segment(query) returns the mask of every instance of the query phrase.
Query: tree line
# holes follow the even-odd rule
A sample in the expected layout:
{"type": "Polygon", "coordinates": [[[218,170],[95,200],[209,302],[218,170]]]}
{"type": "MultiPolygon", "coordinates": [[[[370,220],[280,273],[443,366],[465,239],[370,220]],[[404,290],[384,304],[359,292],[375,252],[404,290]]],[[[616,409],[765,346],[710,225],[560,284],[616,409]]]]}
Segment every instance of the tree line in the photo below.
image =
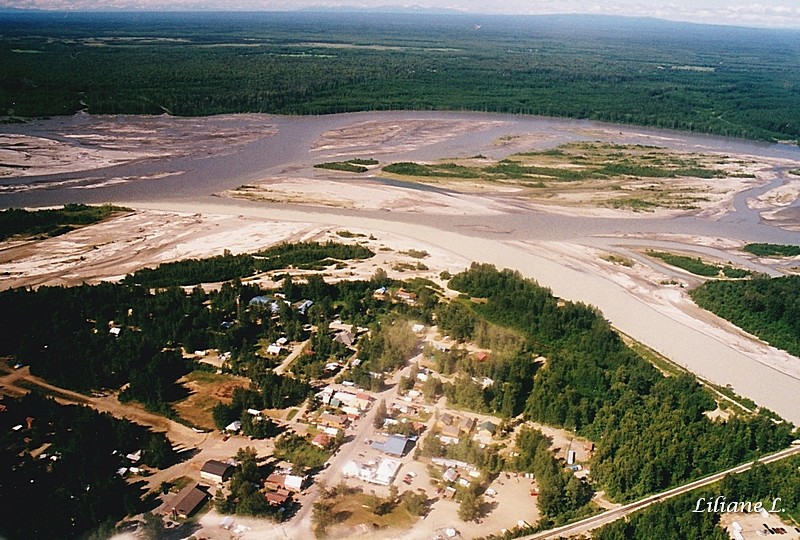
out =
{"type": "Polygon", "coordinates": [[[795,106],[798,63],[793,37],[775,31],[705,27],[702,31],[674,23],[647,23],[647,28],[595,19],[514,18],[487,17],[479,31],[473,28],[474,21],[457,16],[391,17],[349,13],[316,15],[314,24],[290,14],[262,14],[244,22],[232,14],[220,14],[202,20],[188,14],[166,22],[135,18],[112,22],[101,17],[71,18],[70,28],[48,16],[4,15],[4,32],[8,37],[0,47],[0,109],[5,115],[25,117],[72,114],[82,109],[94,114],[169,114],[193,116],[240,112],[295,114],[326,114],[370,110],[466,110],[581,118],[767,140],[796,140],[800,134],[800,116],[795,106]],[[118,30],[127,27],[134,36],[118,30]]]}
{"type": "MultiPolygon", "coordinates": [[[[615,500],[631,500],[734,465],[788,445],[792,437],[793,426],[785,422],[774,424],[769,415],[735,416],[725,421],[713,421],[705,413],[716,408],[716,401],[689,375],[665,376],[627,347],[595,308],[558,299],[545,289],[509,270],[498,271],[492,266],[473,263],[470,269],[453,277],[449,286],[478,301],[465,304],[475,317],[518,331],[526,337],[527,364],[534,363],[533,354],[541,354],[545,359],[542,366],[528,367],[528,373],[534,373],[524,405],[524,416],[537,421],[574,430],[596,443],[596,450],[591,461],[593,481],[615,500]]],[[[475,399],[486,411],[501,412],[496,403],[475,399]]],[[[496,371],[493,386],[505,384],[505,380],[496,371]]],[[[464,325],[464,334],[470,336],[476,326],[464,325]]]]}

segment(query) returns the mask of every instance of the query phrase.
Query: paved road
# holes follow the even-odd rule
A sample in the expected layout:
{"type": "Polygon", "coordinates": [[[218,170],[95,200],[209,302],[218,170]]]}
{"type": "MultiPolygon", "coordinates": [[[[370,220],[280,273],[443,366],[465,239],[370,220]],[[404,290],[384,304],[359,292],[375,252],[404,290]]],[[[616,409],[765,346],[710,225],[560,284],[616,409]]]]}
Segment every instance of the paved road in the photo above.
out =
{"type": "Polygon", "coordinates": [[[358,420],[356,431],[347,435],[352,439],[342,446],[338,452],[329,459],[326,469],[318,475],[313,486],[306,493],[300,497],[302,507],[292,519],[290,523],[283,527],[283,532],[293,537],[312,537],[311,526],[311,511],[314,503],[321,493],[318,486],[321,482],[330,487],[335,485],[342,479],[341,471],[345,464],[356,458],[357,454],[363,450],[365,442],[374,431],[373,421],[376,415],[377,407],[381,400],[385,400],[387,405],[392,403],[398,395],[399,387],[396,383],[402,376],[407,375],[409,368],[408,366],[395,375],[389,384],[394,383],[392,387],[376,395],[376,400],[364,416],[358,420]]]}
{"type": "MultiPolygon", "coordinates": [[[[738,474],[748,470],[754,465],[755,461],[737,466],[727,470],[693,482],[663,492],[583,520],[575,523],[540,533],[522,537],[523,540],[539,540],[552,539],[583,534],[623,518],[637,511],[659,502],[684,494],[701,487],[707,486],[719,481],[729,474],[738,474]]],[[[769,463],[781,460],[800,453],[800,446],[795,446],[762,458],[758,461],[762,463],[769,463]]],[[[687,512],[691,510],[687,508],[687,512]]]]}

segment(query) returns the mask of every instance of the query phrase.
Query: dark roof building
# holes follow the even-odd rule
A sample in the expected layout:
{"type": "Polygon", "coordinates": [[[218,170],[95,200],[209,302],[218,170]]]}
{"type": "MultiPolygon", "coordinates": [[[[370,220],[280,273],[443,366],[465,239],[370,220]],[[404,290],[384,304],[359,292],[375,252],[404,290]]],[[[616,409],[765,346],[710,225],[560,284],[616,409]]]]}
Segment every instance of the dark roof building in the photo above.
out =
{"type": "Polygon", "coordinates": [[[232,474],[233,468],[231,465],[217,460],[209,460],[202,466],[200,473],[200,477],[216,483],[221,483],[228,479],[228,477],[232,474]]]}
{"type": "Polygon", "coordinates": [[[187,518],[193,514],[205,501],[208,497],[208,494],[198,488],[198,484],[195,483],[188,486],[175,495],[169,503],[165,504],[163,508],[163,513],[174,517],[187,518]]]}

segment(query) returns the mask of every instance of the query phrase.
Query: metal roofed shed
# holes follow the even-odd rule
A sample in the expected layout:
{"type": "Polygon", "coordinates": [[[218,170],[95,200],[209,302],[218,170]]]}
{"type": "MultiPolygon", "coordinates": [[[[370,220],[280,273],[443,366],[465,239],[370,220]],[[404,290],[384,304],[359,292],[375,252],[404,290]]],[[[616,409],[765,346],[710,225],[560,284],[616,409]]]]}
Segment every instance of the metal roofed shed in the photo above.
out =
{"type": "Polygon", "coordinates": [[[384,442],[373,442],[371,447],[388,455],[396,457],[402,457],[412,449],[415,443],[415,439],[408,438],[398,435],[392,435],[384,442]]]}

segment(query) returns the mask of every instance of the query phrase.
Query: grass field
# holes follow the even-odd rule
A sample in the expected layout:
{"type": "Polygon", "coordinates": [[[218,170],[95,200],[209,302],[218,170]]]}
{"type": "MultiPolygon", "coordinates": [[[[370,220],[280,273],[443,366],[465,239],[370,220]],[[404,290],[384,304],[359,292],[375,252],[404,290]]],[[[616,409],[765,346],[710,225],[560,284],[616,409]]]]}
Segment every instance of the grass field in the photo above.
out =
{"type": "Polygon", "coordinates": [[[247,388],[250,384],[249,379],[230,375],[220,375],[204,371],[192,371],[181,381],[191,394],[187,398],[174,404],[173,408],[177,415],[191,425],[211,430],[215,429],[212,413],[213,407],[220,401],[230,403],[234,388],[239,387],[247,388]]]}
{"type": "Polygon", "coordinates": [[[354,530],[363,524],[370,529],[408,529],[419,519],[408,512],[403,504],[396,505],[390,512],[383,515],[377,515],[370,510],[368,502],[371,495],[364,493],[358,493],[344,496],[338,499],[333,506],[333,514],[336,520],[340,523],[337,527],[354,530]]]}

